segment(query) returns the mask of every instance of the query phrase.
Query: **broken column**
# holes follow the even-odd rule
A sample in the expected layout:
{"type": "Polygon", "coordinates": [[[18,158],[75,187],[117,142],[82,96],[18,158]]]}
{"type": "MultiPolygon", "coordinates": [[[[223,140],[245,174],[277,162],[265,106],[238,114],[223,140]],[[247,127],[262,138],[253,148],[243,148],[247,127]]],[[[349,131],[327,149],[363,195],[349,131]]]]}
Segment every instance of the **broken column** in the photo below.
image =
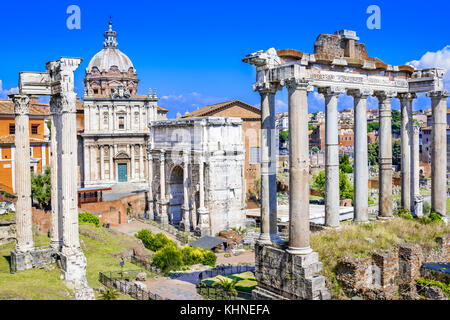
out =
{"type": "Polygon", "coordinates": [[[368,165],[367,118],[367,100],[368,96],[373,94],[373,90],[349,90],[348,94],[354,96],[354,106],[355,110],[354,115],[354,223],[363,223],[368,221],[368,174],[369,170],[368,165]]]}
{"type": "Polygon", "coordinates": [[[432,106],[432,152],[431,156],[432,186],[431,202],[432,211],[437,213],[446,218],[447,181],[447,132],[447,98],[449,95],[448,91],[436,91],[427,93],[427,96],[431,98],[432,106]]]}
{"type": "Polygon", "coordinates": [[[380,126],[379,131],[379,196],[379,219],[389,219],[393,217],[392,206],[392,146],[391,107],[391,99],[395,96],[395,92],[383,91],[375,92],[375,94],[379,102],[379,122],[380,126]]]}
{"type": "Polygon", "coordinates": [[[17,196],[16,211],[16,245],[15,249],[16,253],[25,253],[23,267],[18,268],[18,270],[28,269],[32,268],[32,256],[29,254],[34,248],[32,226],[32,214],[30,160],[29,123],[29,96],[25,95],[10,95],[14,103],[15,125],[15,192],[17,196]]]}
{"type": "Polygon", "coordinates": [[[61,260],[62,274],[67,284],[74,289],[77,300],[91,300],[95,299],[93,291],[88,285],[86,278],[86,269],[87,261],[81,248],[79,239],[78,216],[77,171],[73,169],[77,167],[76,104],[76,94],[73,92],[74,88],[74,72],[78,67],[82,60],[78,58],[62,58],[58,61],[52,61],[47,64],[47,70],[50,74],[52,90],[52,98],[51,102],[55,104],[54,108],[61,108],[61,122],[56,124],[56,134],[59,138],[59,142],[61,146],[61,154],[58,155],[61,159],[59,180],[61,184],[62,202],[62,215],[63,245],[60,256],[61,260]]]}
{"type": "Polygon", "coordinates": [[[325,87],[327,88],[319,88],[319,93],[323,94],[325,98],[325,107],[326,117],[325,124],[326,128],[325,137],[325,215],[325,225],[332,227],[339,227],[340,223],[339,214],[340,190],[339,189],[339,146],[338,123],[338,98],[340,93],[345,93],[344,88],[335,87],[337,88],[325,87]]]}

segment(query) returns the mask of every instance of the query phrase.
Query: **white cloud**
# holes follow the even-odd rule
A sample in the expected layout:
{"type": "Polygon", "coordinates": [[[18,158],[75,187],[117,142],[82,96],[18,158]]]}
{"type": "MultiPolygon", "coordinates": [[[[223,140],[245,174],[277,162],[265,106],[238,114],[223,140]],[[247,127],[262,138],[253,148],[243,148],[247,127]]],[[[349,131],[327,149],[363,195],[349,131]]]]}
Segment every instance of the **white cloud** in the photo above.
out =
{"type": "Polygon", "coordinates": [[[225,97],[217,97],[207,96],[201,93],[197,92],[190,92],[192,93],[164,95],[160,99],[160,106],[169,110],[169,117],[175,117],[176,113],[179,112],[183,114],[190,112],[208,105],[224,102],[230,100],[229,98],[225,97]]]}
{"type": "Polygon", "coordinates": [[[428,52],[423,55],[419,60],[414,60],[407,63],[407,64],[412,66],[418,69],[438,67],[446,70],[446,74],[444,76],[444,85],[446,89],[450,89],[450,45],[447,45],[441,50],[434,52],[428,52]]]}
{"type": "Polygon", "coordinates": [[[0,80],[0,99],[8,99],[8,94],[15,93],[13,94],[17,94],[18,93],[18,89],[17,87],[15,88],[7,89],[3,89],[2,84],[2,80],[0,80]]]}

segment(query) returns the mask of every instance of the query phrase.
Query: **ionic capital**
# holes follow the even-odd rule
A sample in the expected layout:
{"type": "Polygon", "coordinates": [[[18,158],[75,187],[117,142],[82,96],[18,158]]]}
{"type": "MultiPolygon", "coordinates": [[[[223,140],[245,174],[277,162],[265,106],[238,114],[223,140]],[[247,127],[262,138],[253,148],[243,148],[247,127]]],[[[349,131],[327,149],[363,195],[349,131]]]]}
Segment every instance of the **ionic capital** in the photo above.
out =
{"type": "Polygon", "coordinates": [[[314,90],[314,88],[312,85],[310,80],[308,79],[300,79],[294,78],[285,81],[285,84],[289,91],[294,90],[304,90],[310,92],[314,90]]]}
{"type": "Polygon", "coordinates": [[[257,83],[253,85],[253,91],[256,92],[256,91],[260,93],[261,94],[274,94],[278,91],[282,89],[282,87],[277,83],[261,82],[263,83],[257,83]]]}
{"type": "Polygon", "coordinates": [[[341,94],[345,94],[345,87],[333,86],[331,87],[324,87],[318,88],[318,92],[326,97],[329,96],[337,96],[341,94]]]}
{"type": "Polygon", "coordinates": [[[347,90],[347,94],[354,97],[355,98],[363,99],[367,99],[368,97],[374,95],[374,91],[372,89],[368,89],[364,88],[362,89],[351,89],[347,90]]]}
{"type": "Polygon", "coordinates": [[[416,93],[413,93],[408,92],[404,93],[398,93],[398,95],[397,96],[400,101],[411,101],[417,98],[417,97],[416,93]]]}
{"type": "Polygon", "coordinates": [[[397,92],[389,90],[385,90],[387,91],[375,91],[374,94],[377,98],[378,99],[380,104],[385,104],[390,103],[392,98],[397,96],[397,92]]]}
{"type": "Polygon", "coordinates": [[[427,97],[434,98],[445,98],[449,97],[449,92],[447,90],[443,90],[441,91],[437,91],[427,92],[427,97]]]}
{"type": "Polygon", "coordinates": [[[11,97],[14,103],[14,111],[15,115],[28,115],[29,113],[29,105],[30,99],[28,95],[12,95],[8,96],[11,97]]]}

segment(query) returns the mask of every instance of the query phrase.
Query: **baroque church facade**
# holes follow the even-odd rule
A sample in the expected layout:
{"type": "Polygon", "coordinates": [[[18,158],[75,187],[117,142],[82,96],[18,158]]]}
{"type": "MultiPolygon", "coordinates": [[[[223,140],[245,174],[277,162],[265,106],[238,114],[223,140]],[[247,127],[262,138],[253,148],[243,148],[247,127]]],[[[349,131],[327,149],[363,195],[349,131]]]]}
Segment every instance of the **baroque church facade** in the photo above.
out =
{"type": "Polygon", "coordinates": [[[148,164],[147,149],[150,131],[148,126],[151,121],[164,120],[167,110],[158,107],[158,98],[156,94],[156,90],[148,95],[137,95],[138,86],[139,82],[136,71],[130,59],[118,49],[117,34],[113,29],[110,21],[109,30],[105,32],[104,48],[92,58],[86,70],[86,75],[84,81],[85,86],[84,107],[84,131],[81,135],[83,147],[83,184],[85,188],[96,187],[107,187],[119,183],[130,183],[135,184],[137,188],[145,188],[148,184],[148,164]]]}

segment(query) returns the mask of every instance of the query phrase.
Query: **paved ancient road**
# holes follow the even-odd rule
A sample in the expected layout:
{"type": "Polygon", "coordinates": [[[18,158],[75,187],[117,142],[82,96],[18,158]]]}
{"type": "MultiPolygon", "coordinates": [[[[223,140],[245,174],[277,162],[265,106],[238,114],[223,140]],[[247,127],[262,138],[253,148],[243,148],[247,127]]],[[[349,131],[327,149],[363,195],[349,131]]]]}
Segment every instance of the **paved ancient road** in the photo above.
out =
{"type": "Polygon", "coordinates": [[[183,281],[162,278],[158,279],[147,280],[145,283],[149,291],[162,297],[166,299],[173,300],[203,300],[202,296],[197,293],[195,285],[191,283],[183,281]]]}

